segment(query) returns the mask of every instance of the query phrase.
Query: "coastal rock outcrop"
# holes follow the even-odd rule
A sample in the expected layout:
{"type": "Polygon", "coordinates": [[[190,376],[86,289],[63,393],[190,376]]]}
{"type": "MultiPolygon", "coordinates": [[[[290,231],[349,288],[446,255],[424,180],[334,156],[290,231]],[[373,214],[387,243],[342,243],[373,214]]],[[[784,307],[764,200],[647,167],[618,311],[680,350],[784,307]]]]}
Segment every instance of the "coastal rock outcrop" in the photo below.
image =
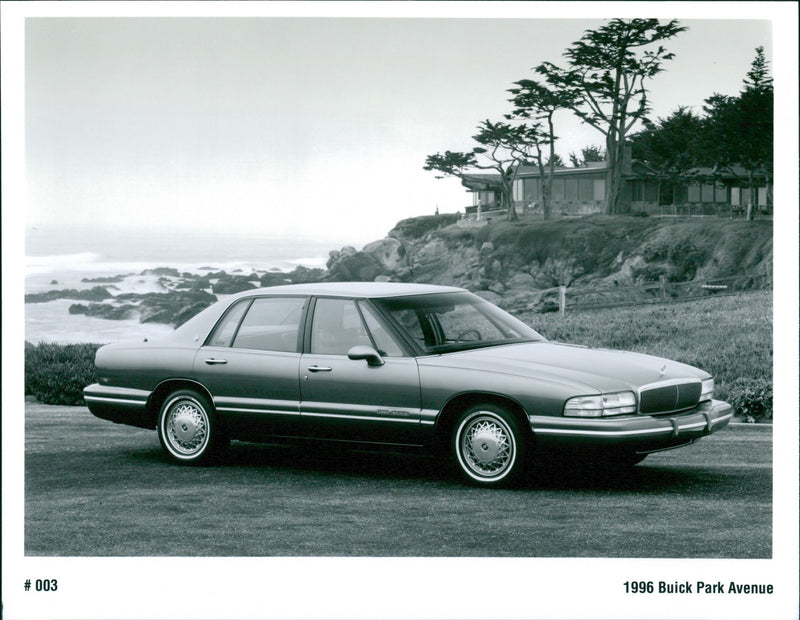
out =
{"type": "Polygon", "coordinates": [[[382,240],[367,244],[361,252],[349,246],[330,253],[327,280],[343,280],[416,282],[459,286],[478,293],[513,311],[549,312],[558,309],[558,287],[634,287],[662,281],[681,282],[698,278],[710,279],[749,274],[771,274],[772,246],[772,223],[767,220],[752,222],[724,220],[663,221],[656,218],[634,218],[627,216],[593,216],[577,219],[556,219],[545,221],[529,218],[516,222],[494,221],[481,225],[442,216],[428,216],[400,221],[382,240]]]}

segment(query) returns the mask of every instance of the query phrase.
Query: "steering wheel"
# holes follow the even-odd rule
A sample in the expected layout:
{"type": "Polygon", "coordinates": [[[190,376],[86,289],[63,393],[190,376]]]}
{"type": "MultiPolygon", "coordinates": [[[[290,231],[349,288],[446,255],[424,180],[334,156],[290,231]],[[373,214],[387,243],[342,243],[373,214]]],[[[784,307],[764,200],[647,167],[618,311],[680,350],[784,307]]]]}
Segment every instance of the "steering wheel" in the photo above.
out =
{"type": "Polygon", "coordinates": [[[471,328],[463,331],[456,336],[455,342],[461,342],[467,340],[475,340],[479,341],[483,339],[478,329],[471,328]],[[473,338],[465,338],[470,335],[473,335],[473,338]]]}

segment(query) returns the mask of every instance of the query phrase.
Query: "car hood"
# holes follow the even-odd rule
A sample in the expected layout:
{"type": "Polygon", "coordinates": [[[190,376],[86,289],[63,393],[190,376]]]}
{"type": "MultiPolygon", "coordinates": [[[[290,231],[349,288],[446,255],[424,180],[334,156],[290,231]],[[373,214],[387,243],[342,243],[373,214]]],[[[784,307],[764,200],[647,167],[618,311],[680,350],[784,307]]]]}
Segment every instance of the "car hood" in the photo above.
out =
{"type": "Polygon", "coordinates": [[[583,346],[548,342],[534,342],[473,349],[420,360],[421,365],[445,366],[501,373],[573,385],[580,384],[594,391],[602,392],[630,389],[634,391],[645,385],[665,381],[681,379],[694,379],[701,380],[709,377],[708,373],[689,365],[658,357],[632,352],[588,348],[583,346]]]}

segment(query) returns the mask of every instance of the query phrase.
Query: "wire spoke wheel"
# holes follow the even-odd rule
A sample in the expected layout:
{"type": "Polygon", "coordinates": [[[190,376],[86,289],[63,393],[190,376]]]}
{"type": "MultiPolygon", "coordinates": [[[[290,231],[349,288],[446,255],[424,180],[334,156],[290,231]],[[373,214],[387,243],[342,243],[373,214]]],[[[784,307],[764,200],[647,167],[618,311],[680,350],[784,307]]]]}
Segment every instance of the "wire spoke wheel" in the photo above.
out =
{"type": "Polygon", "coordinates": [[[208,438],[208,421],[205,412],[190,400],[180,400],[170,408],[167,415],[166,426],[167,439],[174,449],[184,455],[193,455],[202,449],[208,438]]]}
{"type": "Polygon", "coordinates": [[[211,456],[212,449],[219,439],[214,423],[211,405],[206,398],[190,390],[179,390],[169,396],[162,407],[158,425],[159,438],[163,447],[174,460],[184,463],[202,463],[211,456]]]}
{"type": "Polygon", "coordinates": [[[493,486],[510,479],[518,470],[520,446],[519,433],[512,417],[506,412],[498,408],[476,407],[463,415],[454,437],[454,447],[457,462],[462,472],[470,481],[489,486],[493,486]]]}

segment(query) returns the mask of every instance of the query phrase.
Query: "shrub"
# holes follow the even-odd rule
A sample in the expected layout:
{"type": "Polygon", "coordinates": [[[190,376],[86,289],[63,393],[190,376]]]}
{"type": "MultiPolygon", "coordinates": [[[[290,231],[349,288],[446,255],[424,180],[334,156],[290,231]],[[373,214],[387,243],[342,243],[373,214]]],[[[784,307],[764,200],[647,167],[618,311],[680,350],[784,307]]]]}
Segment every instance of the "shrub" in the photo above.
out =
{"type": "Polygon", "coordinates": [[[34,396],[41,403],[60,405],[80,405],[84,403],[82,392],[84,388],[95,380],[94,360],[99,344],[75,344],[63,345],[48,343],[42,343],[35,345],[25,342],[25,394],[34,396]]]}
{"type": "Polygon", "coordinates": [[[658,282],[661,276],[667,276],[667,269],[662,266],[656,265],[646,265],[642,267],[632,269],[632,276],[637,283],[643,283],[658,282]]]}
{"type": "Polygon", "coordinates": [[[699,267],[703,266],[705,259],[705,253],[699,249],[690,241],[686,240],[682,240],[669,249],[669,260],[675,267],[675,271],[670,278],[674,281],[686,281],[694,278],[699,267]]]}
{"type": "Polygon", "coordinates": [[[389,234],[390,237],[402,237],[414,239],[418,239],[424,236],[425,234],[453,224],[459,220],[459,214],[439,214],[441,215],[421,216],[415,217],[402,220],[396,224],[394,228],[389,234]]]}
{"type": "Polygon", "coordinates": [[[746,422],[755,422],[772,418],[773,402],[773,391],[772,382],[762,379],[741,378],[734,381],[730,386],[727,398],[734,410],[734,414],[743,417],[746,422]]]}

